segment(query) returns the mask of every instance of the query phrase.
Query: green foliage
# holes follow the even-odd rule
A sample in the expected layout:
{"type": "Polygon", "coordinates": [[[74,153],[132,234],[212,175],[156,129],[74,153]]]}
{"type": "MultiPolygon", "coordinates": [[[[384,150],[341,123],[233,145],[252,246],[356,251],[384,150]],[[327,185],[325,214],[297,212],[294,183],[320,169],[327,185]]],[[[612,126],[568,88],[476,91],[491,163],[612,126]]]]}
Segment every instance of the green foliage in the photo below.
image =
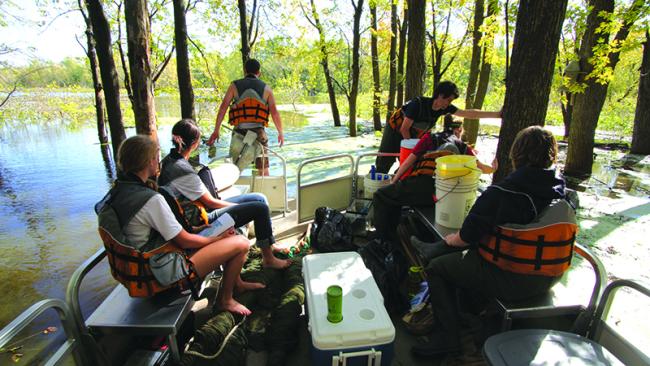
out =
{"type": "MultiPolygon", "coordinates": [[[[278,104],[318,103],[330,104],[322,68],[318,32],[305,19],[298,0],[260,1],[259,34],[250,54],[262,63],[262,78],[273,88],[278,104]]],[[[190,65],[199,122],[211,128],[216,110],[230,81],[242,77],[238,8],[236,2],[219,0],[198,1],[189,11],[188,18],[190,65]]],[[[57,63],[35,60],[26,66],[12,66],[0,63],[0,91],[10,91],[18,79],[17,88],[33,92],[39,102],[37,108],[16,105],[23,100],[10,101],[0,112],[2,120],[19,119],[27,122],[41,120],[94,121],[91,78],[86,58],[69,58],[57,63]],[[82,97],[68,97],[69,93],[81,93],[82,97]],[[58,98],[60,88],[65,88],[64,97],[58,98]],[[47,98],[54,89],[57,98],[47,98]]],[[[630,135],[635,105],[642,33],[634,27],[627,40],[620,44],[611,40],[623,23],[624,11],[631,1],[617,3],[617,8],[599,28],[599,32],[611,35],[598,44],[593,61],[595,69],[591,76],[610,85],[598,128],[612,130],[621,135],[630,135]],[[615,70],[611,69],[607,55],[620,49],[621,59],[615,70]]],[[[344,121],[349,109],[346,93],[350,89],[349,73],[351,61],[352,19],[351,4],[345,1],[317,2],[319,17],[325,31],[325,38],[331,73],[335,80],[338,105],[344,121]]],[[[567,64],[577,60],[577,52],[584,28],[587,11],[584,1],[571,0],[568,8],[559,50],[547,118],[549,124],[562,125],[561,103],[566,102],[566,92],[579,93],[585,86],[575,82],[565,72],[567,64]]],[[[473,1],[450,2],[445,0],[434,0],[438,38],[443,36],[446,15],[451,11],[452,20],[442,65],[450,64],[442,79],[453,80],[463,92],[467,83],[471,53],[471,42],[460,43],[466,27],[472,24],[473,1]],[[452,47],[459,44],[460,49],[456,57],[452,47]]],[[[489,45],[486,56],[492,63],[492,72],[483,110],[500,110],[505,92],[504,78],[505,56],[503,1],[495,15],[485,20],[480,30],[485,33],[481,45],[489,45]]],[[[173,14],[170,0],[149,1],[149,10],[152,15],[152,67],[157,71],[173,45],[173,14]]],[[[370,52],[369,14],[366,2],[362,18],[360,87],[357,102],[357,116],[364,121],[372,119],[373,88],[370,52]]],[[[381,116],[385,115],[389,76],[388,52],[390,45],[390,7],[392,0],[370,0],[377,5],[378,23],[377,31],[381,82],[381,116]]],[[[157,103],[159,124],[172,121],[179,112],[167,105],[177,103],[178,93],[175,59],[174,54],[155,84],[155,96],[164,103],[157,103]]],[[[115,2],[103,2],[105,10],[110,19],[113,41],[117,41],[118,9],[115,2]]],[[[431,46],[427,38],[425,59],[427,63],[425,94],[431,94],[431,46]]],[[[125,125],[133,125],[133,117],[129,102],[122,90],[125,125]]],[[[513,37],[518,2],[511,0],[509,14],[511,41],[513,37]]],[[[122,5],[120,17],[122,44],[126,52],[126,33],[122,5]]],[[[124,80],[117,47],[114,53],[121,86],[124,80]]],[[[427,32],[432,32],[431,7],[427,5],[427,32]]],[[[462,108],[463,95],[455,104],[462,108]]],[[[400,0],[398,13],[401,17],[403,4],[400,0]]],[[[250,22],[251,2],[248,2],[248,17],[250,22]]]]}

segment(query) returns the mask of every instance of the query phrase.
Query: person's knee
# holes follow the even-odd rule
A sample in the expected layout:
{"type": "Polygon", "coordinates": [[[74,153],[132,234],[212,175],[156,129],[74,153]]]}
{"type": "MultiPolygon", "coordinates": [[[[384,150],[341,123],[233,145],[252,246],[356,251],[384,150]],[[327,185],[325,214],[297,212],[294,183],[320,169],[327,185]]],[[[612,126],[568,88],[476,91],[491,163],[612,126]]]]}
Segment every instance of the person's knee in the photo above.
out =
{"type": "Polygon", "coordinates": [[[236,235],[236,240],[234,244],[235,247],[239,253],[246,253],[248,252],[250,247],[250,243],[248,239],[241,235],[236,235]]]}

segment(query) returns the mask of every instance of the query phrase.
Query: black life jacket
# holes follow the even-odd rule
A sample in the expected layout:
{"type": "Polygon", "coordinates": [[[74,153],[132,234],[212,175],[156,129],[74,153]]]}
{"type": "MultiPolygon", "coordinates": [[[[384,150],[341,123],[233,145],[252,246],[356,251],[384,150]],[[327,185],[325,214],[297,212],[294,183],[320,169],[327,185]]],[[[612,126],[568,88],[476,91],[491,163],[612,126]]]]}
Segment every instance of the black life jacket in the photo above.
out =
{"type": "Polygon", "coordinates": [[[188,175],[197,175],[191,164],[173,148],[168,155],[161,161],[161,171],[157,181],[161,187],[167,187],[178,201],[182,209],[185,220],[187,220],[191,226],[200,226],[208,224],[208,220],[207,211],[203,204],[198,200],[192,201],[170,186],[170,183],[176,179],[188,175]]]}

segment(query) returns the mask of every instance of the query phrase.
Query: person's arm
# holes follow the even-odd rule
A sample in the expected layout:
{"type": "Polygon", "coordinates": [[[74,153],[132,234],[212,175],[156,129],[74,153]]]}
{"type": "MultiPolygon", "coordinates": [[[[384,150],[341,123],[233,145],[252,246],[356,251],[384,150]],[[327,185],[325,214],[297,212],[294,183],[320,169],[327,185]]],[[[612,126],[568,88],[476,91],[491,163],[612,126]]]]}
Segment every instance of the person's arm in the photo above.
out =
{"type": "Polygon", "coordinates": [[[237,204],[231,202],[215,198],[208,192],[207,192],[200,196],[198,200],[206,207],[212,209],[217,209],[225,207],[232,206],[236,205],[237,204]]]}
{"type": "Polygon", "coordinates": [[[399,131],[403,138],[406,139],[410,139],[411,137],[410,130],[414,122],[413,119],[410,118],[406,116],[404,116],[403,121],[402,123],[399,131]]]}
{"type": "Polygon", "coordinates": [[[190,233],[184,230],[183,230],[177,235],[171,241],[178,246],[183,249],[197,249],[213,243],[223,238],[236,234],[233,227],[233,229],[227,231],[218,236],[208,237],[204,237],[200,235],[190,233]]]}
{"type": "Polygon", "coordinates": [[[234,84],[235,83],[231,83],[223,99],[218,112],[216,119],[215,128],[208,141],[207,144],[212,146],[216,140],[217,142],[219,138],[220,127],[223,121],[226,112],[229,107],[231,102],[235,95],[236,88],[234,84]]]}
{"type": "Polygon", "coordinates": [[[280,147],[284,145],[284,139],[281,118],[277,108],[273,93],[271,89],[267,87],[268,89],[268,97],[267,101],[269,105],[270,112],[275,126],[278,132],[278,143],[280,147]]]}
{"type": "Polygon", "coordinates": [[[400,165],[397,171],[393,177],[392,176],[390,184],[396,183],[403,174],[414,164],[417,159],[416,154],[415,156],[412,152],[404,162],[404,163],[400,165]]]}
{"type": "Polygon", "coordinates": [[[497,170],[498,166],[498,161],[496,157],[495,157],[491,165],[488,165],[478,160],[477,161],[477,167],[481,170],[483,174],[490,174],[497,170]]]}
{"type": "Polygon", "coordinates": [[[467,110],[458,109],[454,114],[459,117],[472,119],[491,118],[501,118],[501,111],[484,111],[471,109],[467,110]]]}

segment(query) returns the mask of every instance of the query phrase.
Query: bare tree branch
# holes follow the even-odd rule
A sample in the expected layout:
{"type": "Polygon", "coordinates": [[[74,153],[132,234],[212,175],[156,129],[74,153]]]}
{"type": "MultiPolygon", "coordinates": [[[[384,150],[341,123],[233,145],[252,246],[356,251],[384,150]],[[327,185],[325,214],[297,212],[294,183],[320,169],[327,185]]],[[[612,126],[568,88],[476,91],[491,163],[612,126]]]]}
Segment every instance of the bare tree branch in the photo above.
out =
{"type": "Polygon", "coordinates": [[[176,47],[172,46],[170,51],[165,58],[163,62],[155,73],[153,77],[152,82],[155,84],[158,79],[168,64],[175,49],[175,48],[176,47]]]}
{"type": "Polygon", "coordinates": [[[76,11],[80,9],[72,8],[74,9],[70,9],[58,14],[52,19],[42,28],[38,34],[40,35],[44,33],[57,19],[63,16],[76,11]]]}
{"type": "Polygon", "coordinates": [[[88,52],[85,46],[82,44],[77,35],[75,35],[75,39],[77,42],[81,47],[81,48],[85,51],[83,52],[87,54],[88,52]]]}
{"type": "Polygon", "coordinates": [[[17,89],[17,84],[18,83],[14,84],[13,88],[0,103],[0,108],[2,108],[8,101],[12,95],[17,89]]]}
{"type": "Polygon", "coordinates": [[[208,75],[213,85],[214,90],[218,92],[219,90],[216,83],[214,78],[210,69],[209,63],[202,49],[191,39],[189,35],[187,35],[187,39],[197,50],[201,55],[201,57],[205,64],[208,75]]]}

